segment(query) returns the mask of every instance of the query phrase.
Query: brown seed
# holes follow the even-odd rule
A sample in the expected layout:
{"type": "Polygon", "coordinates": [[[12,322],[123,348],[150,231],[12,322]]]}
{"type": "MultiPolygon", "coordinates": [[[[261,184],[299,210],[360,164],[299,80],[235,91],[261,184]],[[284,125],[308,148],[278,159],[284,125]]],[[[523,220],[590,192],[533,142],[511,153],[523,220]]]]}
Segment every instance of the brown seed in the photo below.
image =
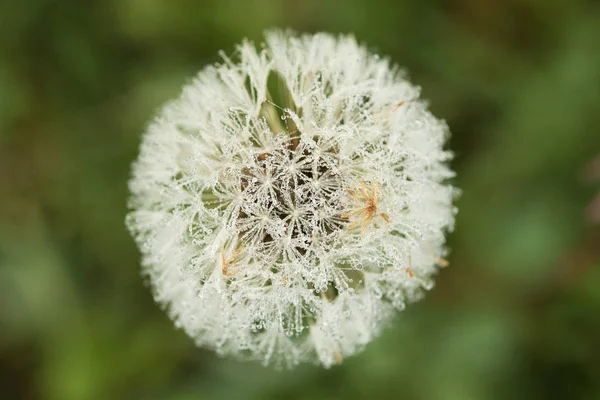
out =
{"type": "MultiPolygon", "coordinates": [[[[348,219],[352,216],[356,215],[359,217],[346,226],[347,229],[352,229],[358,226],[361,226],[361,233],[364,233],[368,227],[375,224],[375,218],[378,216],[377,211],[377,204],[379,196],[380,184],[376,182],[369,187],[362,181],[360,188],[356,190],[347,190],[347,193],[352,196],[357,208],[348,212],[341,214],[340,218],[348,219]]],[[[378,215],[389,225],[390,221],[390,218],[385,212],[378,215]]]]}

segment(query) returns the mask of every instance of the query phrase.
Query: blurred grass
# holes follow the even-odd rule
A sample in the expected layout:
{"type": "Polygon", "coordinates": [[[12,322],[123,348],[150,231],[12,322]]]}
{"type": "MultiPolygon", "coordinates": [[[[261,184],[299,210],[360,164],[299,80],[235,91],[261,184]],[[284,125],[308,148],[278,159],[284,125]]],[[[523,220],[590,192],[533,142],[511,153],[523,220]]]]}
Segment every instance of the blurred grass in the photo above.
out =
{"type": "Polygon", "coordinates": [[[346,0],[171,1],[145,0],[71,1],[29,0],[0,3],[0,386],[6,399],[271,399],[396,398],[419,399],[600,399],[600,230],[585,218],[584,210],[600,187],[580,179],[584,166],[600,152],[600,5],[593,1],[538,0],[383,1],[346,0]],[[440,274],[436,288],[421,302],[410,307],[365,352],[328,371],[308,366],[282,372],[217,357],[194,346],[153,303],[148,289],[139,276],[138,253],[123,225],[129,165],[136,155],[140,135],[158,105],[177,94],[182,84],[206,64],[215,61],[218,49],[229,50],[244,37],[259,41],[264,28],[280,26],[305,31],[353,32],[358,39],[407,68],[413,81],[420,84],[435,114],[447,120],[452,132],[451,148],[456,152],[457,185],[462,188],[456,232],[450,235],[451,266],[440,274]]]}

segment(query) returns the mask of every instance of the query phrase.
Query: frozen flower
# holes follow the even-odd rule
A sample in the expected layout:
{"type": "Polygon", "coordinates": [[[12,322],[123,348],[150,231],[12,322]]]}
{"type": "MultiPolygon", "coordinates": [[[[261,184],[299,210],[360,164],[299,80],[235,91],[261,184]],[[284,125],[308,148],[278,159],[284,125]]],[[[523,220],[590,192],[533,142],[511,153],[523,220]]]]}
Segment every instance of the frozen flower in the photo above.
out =
{"type": "Polygon", "coordinates": [[[164,305],[177,327],[182,328],[197,344],[225,354],[288,366],[305,361],[317,361],[328,367],[359,351],[372,340],[392,315],[433,285],[432,276],[444,263],[444,234],[454,224],[453,188],[445,182],[454,175],[446,165],[452,154],[443,149],[447,135],[446,125],[431,115],[418,92],[390,62],[370,53],[353,38],[323,34],[298,36],[277,31],[266,34],[266,43],[258,50],[249,42],[241,43],[232,58],[222,55],[223,63],[205,68],[184,89],[179,98],[166,105],[145,133],[130,183],[131,197],[127,224],[143,253],[143,267],[152,285],[156,301],[164,305]]]}

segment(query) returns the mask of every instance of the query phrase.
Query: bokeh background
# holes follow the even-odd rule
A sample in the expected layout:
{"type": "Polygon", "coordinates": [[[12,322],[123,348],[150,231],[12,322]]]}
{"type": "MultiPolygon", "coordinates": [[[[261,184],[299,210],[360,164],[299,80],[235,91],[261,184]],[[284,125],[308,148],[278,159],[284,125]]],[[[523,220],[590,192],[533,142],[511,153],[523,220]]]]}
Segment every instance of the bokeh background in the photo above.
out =
{"type": "Polygon", "coordinates": [[[600,224],[600,74],[600,3],[590,0],[469,0],[445,1],[303,0],[211,1],[189,0],[25,0],[0,2],[0,399],[361,399],[600,399],[600,224]],[[141,134],[154,112],[203,66],[218,60],[217,50],[229,52],[244,36],[259,42],[263,28],[290,27],[300,31],[354,33],[357,39],[406,68],[437,116],[447,120],[453,134],[450,145],[455,152],[456,184],[462,189],[456,231],[449,236],[450,266],[439,274],[436,287],[423,300],[404,311],[385,332],[362,353],[329,370],[308,365],[286,372],[221,358],[192,344],[154,303],[140,275],[138,252],[124,226],[129,166],[136,155],[141,134]]]}

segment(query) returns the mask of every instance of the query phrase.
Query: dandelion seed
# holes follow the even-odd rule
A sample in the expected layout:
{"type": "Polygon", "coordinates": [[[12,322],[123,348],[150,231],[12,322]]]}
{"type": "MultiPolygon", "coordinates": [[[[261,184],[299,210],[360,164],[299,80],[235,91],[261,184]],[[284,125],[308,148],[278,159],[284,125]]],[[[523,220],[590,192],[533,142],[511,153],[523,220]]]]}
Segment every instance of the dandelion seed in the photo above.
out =
{"type": "MultiPolygon", "coordinates": [[[[364,233],[369,226],[374,225],[374,220],[377,215],[377,204],[379,197],[379,183],[373,184],[371,188],[368,188],[363,181],[359,190],[346,190],[353,197],[359,208],[342,214],[341,218],[347,219],[357,214],[358,218],[348,225],[346,229],[352,229],[357,226],[361,226],[361,233],[364,233]]],[[[379,215],[389,226],[390,222],[390,217],[385,213],[380,213],[379,215]]]]}
{"type": "Polygon", "coordinates": [[[447,165],[452,153],[443,149],[448,128],[429,113],[418,92],[389,61],[371,54],[351,36],[305,35],[274,31],[266,33],[266,43],[258,48],[248,42],[241,43],[232,57],[223,56],[223,63],[207,67],[184,88],[180,96],[162,109],[143,137],[139,156],[132,168],[130,207],[126,222],[141,251],[144,273],[149,277],[156,300],[165,306],[171,318],[198,344],[223,354],[254,359],[269,364],[292,366],[301,362],[317,362],[329,367],[362,350],[390,319],[392,315],[432,286],[434,273],[448,262],[434,255],[444,253],[445,232],[453,228],[455,190],[446,181],[454,175],[447,165]]]}
{"type": "Polygon", "coordinates": [[[222,246],[221,251],[221,259],[222,271],[222,275],[227,276],[232,276],[232,274],[230,268],[237,260],[237,258],[242,251],[242,247],[237,248],[230,256],[226,256],[224,248],[222,246]]]}
{"type": "Polygon", "coordinates": [[[449,261],[440,257],[436,257],[436,264],[443,268],[448,267],[449,265],[449,261]]]}

